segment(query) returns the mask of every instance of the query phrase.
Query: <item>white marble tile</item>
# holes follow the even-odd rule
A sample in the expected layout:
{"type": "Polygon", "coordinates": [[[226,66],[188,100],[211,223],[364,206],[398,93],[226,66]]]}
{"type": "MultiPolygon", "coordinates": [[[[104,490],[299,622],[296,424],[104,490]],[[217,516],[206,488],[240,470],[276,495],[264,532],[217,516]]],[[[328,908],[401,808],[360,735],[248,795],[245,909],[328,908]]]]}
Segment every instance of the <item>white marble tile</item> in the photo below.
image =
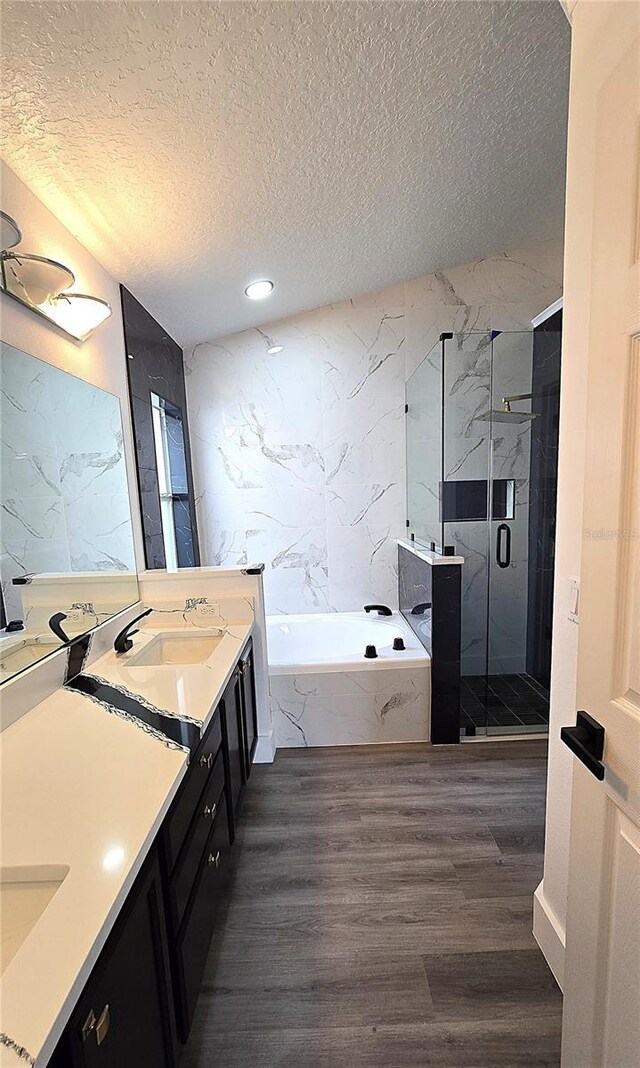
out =
{"type": "Polygon", "coordinates": [[[511,249],[491,258],[491,297],[494,302],[521,304],[531,301],[533,305],[543,301],[540,311],[562,295],[563,261],[563,246],[561,240],[554,239],[547,241],[511,249]]]}
{"type": "Polygon", "coordinates": [[[288,528],[284,529],[279,527],[259,530],[246,531],[246,552],[249,560],[265,563],[267,569],[327,568],[327,547],[325,531],[321,525],[303,528],[288,528]]]}
{"type": "Polygon", "coordinates": [[[358,567],[380,565],[394,568],[397,564],[397,546],[396,539],[399,535],[395,534],[390,526],[375,528],[362,523],[355,526],[327,526],[327,537],[328,563],[331,572],[337,567],[358,567]]]}
{"type": "Polygon", "coordinates": [[[429,276],[411,281],[405,284],[405,302],[407,308],[415,308],[424,307],[433,309],[444,306],[469,307],[487,305],[491,300],[491,264],[486,260],[480,260],[473,263],[450,268],[429,276]]]}
{"type": "Polygon", "coordinates": [[[328,573],[325,567],[313,567],[309,568],[264,569],[265,610],[267,615],[323,612],[330,611],[328,573]]]}
{"type": "Polygon", "coordinates": [[[71,567],[73,571],[110,570],[135,570],[131,521],[128,498],[119,493],[104,495],[94,493],[71,499],[63,500],[70,547],[71,567]]]}
{"type": "MultiPolygon", "coordinates": [[[[439,346],[434,353],[434,389],[424,371],[423,395],[409,414],[409,440],[405,448],[405,386],[407,377],[422,363],[443,330],[457,334],[446,350],[447,429],[444,464],[448,478],[486,478],[489,425],[477,420],[496,401],[489,396],[490,347],[486,334],[491,329],[510,331],[530,326],[530,317],[560,294],[561,248],[559,242],[543,242],[365,295],[197,347],[185,362],[202,559],[208,563],[245,563],[257,555],[267,564],[266,585],[274,612],[358,608],[378,588],[395,601],[391,539],[404,534],[407,511],[411,510],[411,529],[429,540],[438,538],[438,484],[440,479],[439,346]],[[407,501],[406,449],[415,471],[407,501]],[[276,358],[265,355],[271,340],[286,347],[276,358]]],[[[526,445],[509,426],[493,447],[497,472],[524,482],[528,460],[526,445]]],[[[514,387],[531,369],[516,350],[521,341],[504,337],[497,342],[500,366],[493,391],[526,392],[514,387]]]]}
{"type": "MultiPolygon", "coordinates": [[[[9,577],[26,572],[66,572],[76,570],[135,569],[131,520],[119,399],[21,351],[2,345],[2,444],[0,462],[2,481],[2,579],[6,590],[9,577]]],[[[6,598],[14,610],[16,597],[9,588],[6,598]]]]}
{"type": "Polygon", "coordinates": [[[429,736],[430,702],[429,672],[409,670],[351,672],[344,676],[339,672],[311,676],[299,675],[272,677],[270,702],[275,726],[277,745],[281,747],[322,746],[427,740],[429,736]],[[363,675],[363,685],[359,687],[356,681],[359,675],[363,675]]]}
{"type": "Polygon", "coordinates": [[[395,668],[383,667],[344,671],[339,670],[313,673],[305,673],[278,675],[270,675],[270,693],[282,703],[310,696],[332,697],[345,695],[358,696],[363,695],[388,695],[400,690],[404,690],[421,693],[429,690],[430,680],[430,668],[426,663],[424,667],[401,667],[395,668]]]}
{"type": "Polygon", "coordinates": [[[340,565],[332,567],[329,572],[329,590],[330,610],[338,612],[360,611],[366,603],[383,603],[394,609],[398,607],[397,565],[374,564],[370,566],[348,566],[340,565]]]}
{"type": "Polygon", "coordinates": [[[27,536],[17,541],[3,541],[2,550],[0,557],[0,574],[7,618],[14,618],[24,619],[22,595],[23,587],[12,585],[13,578],[30,573],[67,572],[71,570],[69,546],[66,536],[58,540],[46,540],[27,536]]]}
{"type": "Polygon", "coordinates": [[[391,516],[392,530],[398,530],[401,535],[404,516],[404,484],[396,481],[347,486],[338,488],[328,487],[326,497],[327,523],[332,526],[355,526],[361,523],[373,529],[384,525],[385,519],[391,516]]]}
{"type": "Polygon", "coordinates": [[[403,401],[387,412],[357,437],[352,433],[339,435],[328,440],[323,450],[325,485],[333,489],[360,483],[375,482],[402,482],[405,465],[405,424],[403,401]]]}

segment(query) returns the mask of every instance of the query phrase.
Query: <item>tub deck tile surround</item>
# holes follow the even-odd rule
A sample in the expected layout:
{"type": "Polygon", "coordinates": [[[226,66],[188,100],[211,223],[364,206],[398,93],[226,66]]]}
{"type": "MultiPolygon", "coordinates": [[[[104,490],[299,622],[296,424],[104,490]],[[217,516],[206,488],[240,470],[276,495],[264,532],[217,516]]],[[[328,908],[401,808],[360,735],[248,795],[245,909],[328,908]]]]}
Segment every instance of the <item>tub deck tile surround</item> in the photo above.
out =
{"type": "Polygon", "coordinates": [[[381,619],[360,613],[338,614],[310,617],[271,617],[268,626],[272,659],[270,669],[270,705],[278,747],[325,746],[425,741],[429,738],[430,684],[429,657],[399,614],[381,619]],[[364,660],[364,647],[370,643],[376,644],[380,656],[373,660],[364,660]],[[283,625],[292,632],[290,654],[286,642],[280,644],[279,628],[283,625]],[[392,639],[402,634],[405,642],[405,651],[392,651],[392,639]],[[304,630],[310,623],[312,634],[304,630]],[[287,663],[287,655],[297,662],[287,663]]]}
{"type": "Polygon", "coordinates": [[[531,934],[532,894],[542,875],[546,745],[538,740],[441,748],[425,745],[279,751],[275,764],[256,768],[244,802],[244,819],[233,871],[231,901],[211,949],[191,1037],[180,1068],[204,1068],[215,1063],[233,1068],[427,1068],[559,1068],[562,997],[531,934]]]}
{"type": "Polygon", "coordinates": [[[346,672],[270,676],[270,699],[278,747],[325,746],[424,740],[428,737],[429,717],[429,667],[426,661],[422,667],[346,672]]]}

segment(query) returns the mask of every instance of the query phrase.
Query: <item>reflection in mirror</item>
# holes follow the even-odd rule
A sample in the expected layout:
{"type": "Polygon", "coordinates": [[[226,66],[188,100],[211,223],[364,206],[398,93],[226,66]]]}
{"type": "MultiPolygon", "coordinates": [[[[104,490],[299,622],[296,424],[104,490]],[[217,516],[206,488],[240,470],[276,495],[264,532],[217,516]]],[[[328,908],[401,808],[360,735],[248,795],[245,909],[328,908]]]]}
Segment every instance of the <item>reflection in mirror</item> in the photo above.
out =
{"type": "Polygon", "coordinates": [[[160,499],[162,530],[167,569],[194,566],[193,537],[189,504],[185,448],[182,415],[180,408],[152,392],[151,396],[154,442],[160,499]]]}
{"type": "Polygon", "coordinates": [[[1,343],[0,352],[1,418],[0,479],[1,513],[0,536],[0,683],[61,645],[49,626],[49,620],[56,612],[64,612],[63,631],[70,637],[87,631],[138,599],[132,526],[123,445],[123,432],[118,398],[17,349],[1,343]]]}

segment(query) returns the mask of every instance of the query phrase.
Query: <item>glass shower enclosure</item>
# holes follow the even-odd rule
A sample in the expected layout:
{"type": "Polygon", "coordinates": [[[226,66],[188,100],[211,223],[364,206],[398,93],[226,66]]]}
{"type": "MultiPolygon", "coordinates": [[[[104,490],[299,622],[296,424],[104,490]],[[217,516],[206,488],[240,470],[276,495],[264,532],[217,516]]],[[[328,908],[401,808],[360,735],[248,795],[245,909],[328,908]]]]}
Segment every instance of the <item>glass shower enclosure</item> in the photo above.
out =
{"type": "Polygon", "coordinates": [[[460,721],[462,737],[548,732],[548,725],[560,379],[561,313],[557,313],[538,331],[444,334],[406,383],[408,536],[422,546],[463,556],[460,721]]]}

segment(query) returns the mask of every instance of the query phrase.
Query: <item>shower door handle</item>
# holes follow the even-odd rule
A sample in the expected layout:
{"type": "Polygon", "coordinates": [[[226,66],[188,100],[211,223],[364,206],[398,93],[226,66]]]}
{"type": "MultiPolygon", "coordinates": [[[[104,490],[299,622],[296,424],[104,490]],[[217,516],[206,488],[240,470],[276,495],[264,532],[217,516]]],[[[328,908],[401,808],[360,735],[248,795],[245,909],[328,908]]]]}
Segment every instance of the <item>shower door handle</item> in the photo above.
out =
{"type": "Polygon", "coordinates": [[[496,548],[496,562],[500,568],[508,568],[511,562],[511,529],[507,524],[503,523],[497,527],[496,548]]]}

